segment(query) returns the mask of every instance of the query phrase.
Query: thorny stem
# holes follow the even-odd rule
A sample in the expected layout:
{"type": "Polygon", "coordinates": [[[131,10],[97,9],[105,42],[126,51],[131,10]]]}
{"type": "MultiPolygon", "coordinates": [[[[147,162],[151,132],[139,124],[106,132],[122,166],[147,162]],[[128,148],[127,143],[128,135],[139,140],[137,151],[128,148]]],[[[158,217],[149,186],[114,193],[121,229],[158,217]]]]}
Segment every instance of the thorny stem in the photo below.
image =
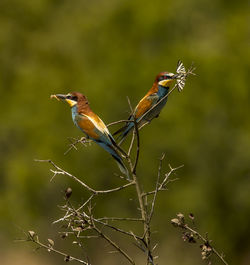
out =
{"type": "MultiPolygon", "coordinates": [[[[151,192],[144,194],[141,190],[136,172],[140,151],[140,145],[139,132],[138,128],[137,123],[134,118],[133,122],[135,124],[134,128],[133,139],[133,143],[131,143],[128,155],[126,158],[129,164],[133,179],[131,182],[119,187],[112,189],[100,191],[95,190],[73,175],[67,172],[56,165],[53,161],[49,160],[35,160],[41,162],[46,162],[51,164],[56,170],[50,170],[55,174],[52,178],[58,174],[66,175],[76,181],[81,185],[92,193],[88,200],[77,209],[73,209],[72,207],[68,208],[66,215],[62,218],[61,218],[53,222],[56,223],[62,221],[70,222],[70,218],[74,218],[75,215],[81,220],[92,220],[93,225],[90,229],[94,230],[114,247],[125,257],[129,260],[131,264],[135,264],[134,262],[124,250],[123,250],[97,227],[95,226],[94,222],[98,223],[120,233],[128,235],[134,238],[138,244],[137,246],[143,251],[147,253],[147,264],[154,264],[150,242],[151,233],[150,230],[150,224],[152,217],[154,208],[154,204],[157,192],[164,189],[167,183],[168,177],[170,174],[178,168],[171,169],[159,186],[160,171],[161,167],[161,162],[158,171],[158,177],[156,185],[156,189],[153,191],[154,197],[151,208],[151,212],[147,215],[146,202],[143,198],[151,192]],[[140,208],[141,218],[110,218],[110,220],[127,220],[139,221],[143,222],[144,232],[142,237],[136,236],[132,231],[128,232],[111,225],[102,221],[103,220],[108,222],[109,218],[97,219],[84,213],[80,214],[80,210],[82,210],[86,204],[90,203],[93,197],[99,194],[104,194],[118,191],[132,185],[135,185],[140,208]],[[130,155],[134,141],[136,138],[136,156],[134,164],[132,163],[130,155]]],[[[76,235],[74,228],[70,226],[75,236],[80,238],[80,233],[76,235]]],[[[90,238],[93,236],[86,236],[86,238],[90,238]]],[[[65,254],[67,257],[69,256],[65,254]]]]}
{"type": "Polygon", "coordinates": [[[56,175],[59,174],[66,175],[68,176],[77,182],[85,188],[91,192],[96,195],[101,194],[105,194],[122,190],[123,189],[135,184],[133,181],[130,182],[119,187],[107,190],[95,190],[73,175],[62,169],[56,165],[53,161],[49,160],[41,160],[35,159],[36,162],[46,162],[51,164],[57,171],[50,170],[54,173],[54,176],[52,178],[56,175]]]}
{"type": "Polygon", "coordinates": [[[98,218],[95,220],[102,221],[140,221],[138,222],[144,221],[140,218],[132,218],[116,217],[101,217],[103,218],[98,218]]]}
{"type": "Polygon", "coordinates": [[[132,171],[132,174],[133,172],[136,176],[136,170],[139,158],[140,150],[140,140],[138,126],[137,122],[134,116],[134,121],[135,133],[137,142],[136,149],[136,156],[134,164],[132,171]]]}
{"type": "Polygon", "coordinates": [[[95,231],[103,238],[118,251],[132,264],[135,264],[134,260],[125,252],[112,240],[99,229],[94,225],[94,222],[93,225],[93,230],[95,231]]]}
{"type": "MultiPolygon", "coordinates": [[[[79,208],[74,211],[78,212],[82,209],[91,201],[94,196],[94,194],[92,194],[79,208]]],[[[64,221],[68,218],[72,216],[74,213],[69,213],[71,214],[66,214],[64,217],[57,220],[52,223],[53,224],[55,224],[59,222],[64,221]]]]}
{"type": "Polygon", "coordinates": [[[130,156],[132,149],[135,137],[135,130],[134,128],[132,135],[132,137],[130,145],[128,151],[128,156],[130,156]]]}
{"type": "Polygon", "coordinates": [[[185,166],[183,165],[181,165],[175,168],[172,168],[170,164],[169,165],[170,171],[166,174],[164,179],[161,184],[160,183],[159,189],[162,189],[166,184],[170,175],[175,171],[185,166]]]}
{"type": "MultiPolygon", "coordinates": [[[[160,184],[157,190],[157,192],[161,191],[165,191],[166,190],[165,186],[170,182],[174,182],[174,181],[178,180],[178,178],[172,179],[168,179],[171,174],[177,170],[183,167],[184,165],[179,166],[175,168],[172,168],[170,164],[169,166],[170,170],[169,172],[165,174],[165,178],[164,179],[160,184]]],[[[154,190],[152,191],[146,192],[142,194],[143,197],[153,194],[155,194],[156,190],[154,190]]]]}
{"type": "Polygon", "coordinates": [[[89,143],[90,145],[91,141],[91,140],[85,137],[81,137],[80,139],[70,138],[67,139],[70,141],[69,148],[64,152],[64,156],[65,155],[69,152],[74,148],[76,151],[77,149],[76,144],[81,143],[86,146],[86,143],[89,143]],[[72,141],[72,139],[74,140],[76,141],[72,141]]]}
{"type": "MultiPolygon", "coordinates": [[[[127,259],[131,264],[135,264],[135,261],[116,243],[102,231],[99,227],[100,226],[106,227],[123,234],[133,237],[138,244],[137,246],[143,251],[147,253],[147,264],[154,264],[154,257],[151,255],[155,247],[151,249],[150,238],[151,238],[150,223],[153,215],[156,198],[159,191],[166,190],[167,183],[175,180],[168,180],[168,178],[173,172],[179,168],[171,168],[161,183],[160,181],[162,162],[164,158],[164,155],[161,156],[158,172],[155,190],[145,193],[141,190],[136,171],[139,159],[140,151],[140,143],[139,130],[147,123],[140,126],[140,122],[144,119],[147,114],[152,111],[164,100],[170,95],[177,86],[177,83],[168,93],[137,120],[136,119],[129,100],[128,101],[132,115],[131,114],[132,120],[122,120],[110,123],[106,126],[109,126],[124,122],[130,122],[134,123],[134,127],[132,139],[127,153],[117,145],[113,144],[125,157],[128,162],[132,176],[132,181],[119,187],[107,190],[96,190],[90,187],[85,183],[73,175],[63,170],[50,160],[34,160],[40,162],[48,162],[57,170],[50,170],[55,174],[52,178],[59,174],[66,175],[74,180],[90,192],[92,193],[88,200],[76,210],[69,204],[66,215],[53,223],[56,223],[62,221],[67,221],[69,226],[77,238],[90,238],[97,237],[92,235],[86,236],[81,236],[80,232],[77,235],[71,222],[75,220],[83,223],[87,222],[88,226],[84,231],[89,229],[96,232],[98,236],[103,238],[127,259]],[[112,217],[94,218],[90,209],[90,214],[87,214],[83,211],[79,212],[84,208],[86,204],[90,204],[93,197],[99,194],[105,194],[119,191],[132,185],[135,185],[140,210],[141,218],[128,218],[112,217]],[[143,236],[137,236],[132,231],[128,232],[118,228],[109,224],[108,221],[123,221],[138,221],[143,222],[143,236]],[[147,195],[151,194],[154,194],[149,213],[147,209],[147,195]],[[135,139],[136,139],[136,156],[133,164],[131,157],[131,154],[135,139]]],[[[34,241],[34,237],[32,241],[43,247],[62,255],[71,260],[75,260],[87,265],[87,262],[72,257],[62,252],[56,250],[39,242],[34,241]]],[[[83,142],[82,139],[70,144],[70,150],[75,147],[75,143],[83,142]]],[[[192,231],[203,240],[208,241],[187,226],[186,229],[192,231]]],[[[222,258],[214,248],[213,252],[223,260],[223,256],[222,258]]]]}
{"type": "MultiPolygon", "coordinates": [[[[140,152],[140,140],[139,135],[138,124],[134,115],[132,107],[129,98],[126,99],[128,99],[128,103],[132,114],[132,116],[134,123],[134,131],[136,139],[136,156],[134,166],[129,156],[128,158],[128,162],[136,188],[137,195],[139,203],[141,215],[143,221],[144,229],[144,234],[145,240],[142,241],[145,245],[147,253],[147,264],[152,263],[153,265],[153,259],[150,248],[150,227],[147,221],[147,214],[144,201],[143,200],[142,193],[138,180],[136,173],[136,170],[140,152]]],[[[129,154],[130,152],[132,147],[130,145],[130,149],[129,154]]]]}
{"type": "Polygon", "coordinates": [[[141,237],[137,236],[134,234],[130,232],[128,232],[114,226],[110,225],[109,224],[93,218],[93,220],[97,223],[102,224],[102,225],[107,227],[111,229],[126,235],[131,236],[139,240],[141,240],[141,237]]]}
{"type": "Polygon", "coordinates": [[[151,211],[148,218],[148,222],[149,224],[152,218],[155,204],[156,198],[156,196],[159,190],[159,182],[161,173],[162,163],[165,157],[165,155],[163,152],[161,159],[160,157],[160,161],[158,171],[156,184],[153,200],[151,206],[151,211]]]}
{"type": "MultiPolygon", "coordinates": [[[[111,226],[109,226],[103,222],[97,220],[93,218],[91,211],[91,207],[89,207],[90,215],[89,217],[85,212],[83,215],[83,220],[85,220],[86,216],[89,220],[88,224],[89,223],[94,231],[96,231],[99,235],[99,236],[103,238],[119,252],[128,260],[129,260],[130,263],[135,265],[135,263],[131,257],[123,250],[112,240],[106,235],[98,228],[95,226],[95,222],[99,222],[100,223],[116,230],[122,233],[131,234],[124,231],[111,226]]],[[[80,218],[81,218],[81,214],[74,209],[70,203],[71,202],[68,202],[70,206],[70,207],[76,215],[77,216],[80,218]]],[[[78,236],[74,234],[77,238],[78,240],[78,236]]],[[[133,236],[132,234],[131,236],[133,236]]]]}
{"type": "MultiPolygon", "coordinates": [[[[194,230],[191,228],[186,224],[185,223],[184,228],[189,231],[195,235],[205,243],[208,243],[208,240],[201,235],[200,233],[195,230],[194,230]]],[[[212,251],[217,257],[221,259],[221,260],[225,265],[229,265],[228,264],[223,257],[223,255],[219,254],[217,250],[209,244],[209,245],[212,249],[212,251]]]]}
{"type": "Polygon", "coordinates": [[[35,237],[37,236],[31,236],[29,233],[28,238],[27,242],[28,241],[31,241],[38,245],[40,247],[48,250],[49,251],[53,252],[62,256],[69,261],[76,261],[83,264],[88,265],[89,265],[89,263],[82,260],[74,257],[63,252],[55,249],[51,246],[50,245],[46,245],[42,243],[36,238],[35,237]]]}
{"type": "Polygon", "coordinates": [[[120,120],[118,121],[112,122],[106,125],[107,127],[121,123],[127,122],[125,123],[134,122],[130,120],[120,120]]]}

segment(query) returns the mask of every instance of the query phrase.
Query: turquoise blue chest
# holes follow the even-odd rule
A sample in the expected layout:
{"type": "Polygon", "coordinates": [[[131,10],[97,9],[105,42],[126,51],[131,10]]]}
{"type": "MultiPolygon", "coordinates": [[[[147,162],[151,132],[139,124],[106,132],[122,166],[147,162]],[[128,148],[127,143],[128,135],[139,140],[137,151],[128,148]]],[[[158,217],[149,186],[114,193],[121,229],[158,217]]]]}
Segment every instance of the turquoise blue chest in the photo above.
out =
{"type": "Polygon", "coordinates": [[[168,93],[169,89],[168,87],[158,86],[158,90],[157,95],[158,93],[159,99],[160,99],[166,95],[168,93]]]}
{"type": "Polygon", "coordinates": [[[76,105],[72,107],[71,110],[72,115],[72,119],[75,125],[78,127],[77,120],[78,112],[77,105],[76,105]]]}

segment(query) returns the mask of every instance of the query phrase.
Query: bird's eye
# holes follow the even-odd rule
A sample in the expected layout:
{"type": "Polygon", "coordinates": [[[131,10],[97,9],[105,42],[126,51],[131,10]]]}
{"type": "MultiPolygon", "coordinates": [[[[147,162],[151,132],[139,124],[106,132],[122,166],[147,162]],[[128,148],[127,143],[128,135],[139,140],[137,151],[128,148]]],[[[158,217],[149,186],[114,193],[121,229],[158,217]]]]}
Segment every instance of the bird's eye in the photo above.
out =
{"type": "Polygon", "coordinates": [[[165,81],[167,79],[171,79],[172,77],[168,75],[165,75],[164,77],[165,81]]]}
{"type": "Polygon", "coordinates": [[[77,101],[77,96],[72,96],[71,99],[75,101],[77,101]]]}

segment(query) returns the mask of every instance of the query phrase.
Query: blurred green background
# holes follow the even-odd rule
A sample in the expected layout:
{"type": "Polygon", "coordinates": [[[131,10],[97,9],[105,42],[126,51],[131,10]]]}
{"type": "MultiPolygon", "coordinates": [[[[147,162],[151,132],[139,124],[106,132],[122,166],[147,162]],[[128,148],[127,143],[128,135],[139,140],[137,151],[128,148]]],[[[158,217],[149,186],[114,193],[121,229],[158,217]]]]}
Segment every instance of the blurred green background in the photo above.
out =
{"type": "MultiPolygon", "coordinates": [[[[250,258],[250,178],[250,142],[249,91],[246,86],[250,81],[249,26],[247,19],[249,4],[245,1],[180,0],[130,1],[100,0],[96,1],[20,0],[0,0],[0,84],[1,94],[0,115],[1,119],[0,142],[0,244],[1,264],[62,264],[62,259],[41,251],[34,254],[30,245],[13,243],[13,239],[23,237],[22,230],[33,230],[42,235],[41,239],[53,238],[62,249],[71,247],[57,237],[60,227],[50,224],[62,214],[57,205],[63,205],[62,191],[70,185],[73,189],[72,202],[76,205],[88,197],[88,193],[63,176],[57,177],[52,183],[48,165],[34,162],[34,158],[51,159],[65,169],[83,179],[91,186],[98,189],[114,187],[123,183],[113,173],[119,173],[116,165],[107,153],[93,143],[90,147],[83,147],[64,155],[69,143],[66,137],[78,137],[82,134],[72,123],[70,109],[62,103],[49,99],[50,94],[78,91],[88,96],[92,109],[107,123],[126,118],[129,110],[125,96],[129,96],[134,107],[151,86],[156,74],[161,71],[175,72],[177,60],[182,59],[186,67],[195,62],[197,76],[189,78],[182,93],[173,92],[162,114],[141,132],[141,155],[138,167],[138,174],[145,190],[150,190],[155,183],[158,160],[163,152],[167,153],[162,172],[168,171],[168,162],[173,166],[186,165],[176,173],[179,180],[171,184],[168,191],[159,195],[152,228],[158,232],[153,237],[154,242],[158,242],[159,264],[203,264],[198,245],[192,246],[182,241],[180,233],[170,225],[170,220],[177,212],[192,213],[196,216],[197,226],[202,233],[208,232],[218,250],[224,252],[229,264],[250,264],[250,258]]],[[[136,201],[129,200],[135,195],[129,190],[104,197],[96,205],[97,215],[136,215],[136,201]]],[[[86,241],[86,247],[93,264],[127,264],[120,256],[107,253],[109,249],[106,244],[86,241]]],[[[125,246],[133,251],[138,260],[143,260],[134,246],[130,244],[125,246]]],[[[212,264],[221,264],[217,260],[212,264]]]]}

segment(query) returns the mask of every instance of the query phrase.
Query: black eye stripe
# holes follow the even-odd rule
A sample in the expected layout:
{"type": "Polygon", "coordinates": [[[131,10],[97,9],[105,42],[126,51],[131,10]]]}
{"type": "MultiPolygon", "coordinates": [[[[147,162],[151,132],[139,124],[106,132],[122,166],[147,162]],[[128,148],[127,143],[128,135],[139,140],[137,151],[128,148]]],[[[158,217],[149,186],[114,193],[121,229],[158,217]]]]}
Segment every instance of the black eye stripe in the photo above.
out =
{"type": "Polygon", "coordinates": [[[158,80],[160,81],[168,79],[169,79],[171,78],[167,75],[163,75],[165,76],[160,76],[158,80]]]}
{"type": "Polygon", "coordinates": [[[77,101],[77,96],[73,96],[70,95],[66,96],[66,99],[70,99],[76,101],[77,101]]]}

